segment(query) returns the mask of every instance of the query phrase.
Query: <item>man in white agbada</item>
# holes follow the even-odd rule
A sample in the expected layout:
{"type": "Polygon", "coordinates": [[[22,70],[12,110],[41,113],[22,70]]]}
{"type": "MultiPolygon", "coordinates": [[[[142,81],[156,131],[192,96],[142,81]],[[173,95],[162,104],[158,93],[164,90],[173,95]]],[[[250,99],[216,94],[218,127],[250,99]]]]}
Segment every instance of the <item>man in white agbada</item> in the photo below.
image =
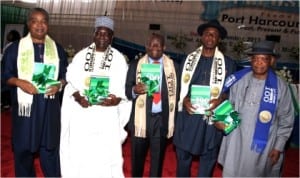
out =
{"type": "Polygon", "coordinates": [[[62,177],[124,177],[123,170],[122,144],[127,135],[124,129],[125,124],[128,122],[131,108],[131,103],[127,99],[125,95],[125,83],[127,70],[128,66],[124,57],[120,52],[110,46],[113,38],[113,28],[114,24],[113,20],[106,16],[97,17],[95,24],[94,43],[77,53],[73,59],[67,70],[67,85],[64,92],[62,108],[62,121],[60,149],[61,165],[62,177]],[[88,101],[84,91],[89,89],[90,76],[109,76],[109,97],[98,104],[91,104],[88,101]]]}

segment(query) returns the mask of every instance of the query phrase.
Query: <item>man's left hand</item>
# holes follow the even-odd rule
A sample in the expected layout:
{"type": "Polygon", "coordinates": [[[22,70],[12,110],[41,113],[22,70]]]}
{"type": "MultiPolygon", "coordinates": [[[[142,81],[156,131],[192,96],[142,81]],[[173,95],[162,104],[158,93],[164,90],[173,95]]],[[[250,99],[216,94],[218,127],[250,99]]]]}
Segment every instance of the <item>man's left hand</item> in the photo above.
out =
{"type": "Polygon", "coordinates": [[[269,152],[269,157],[271,160],[272,166],[276,164],[278,162],[280,155],[280,151],[276,150],[277,149],[272,149],[270,153],[269,152]]]}
{"type": "Polygon", "coordinates": [[[48,96],[52,96],[56,94],[58,91],[59,93],[59,91],[61,87],[60,85],[62,84],[59,84],[50,86],[47,88],[47,92],[45,94],[48,96]]]}
{"type": "Polygon", "coordinates": [[[218,98],[212,99],[209,101],[210,107],[208,110],[211,111],[213,110],[225,100],[229,97],[227,95],[226,93],[222,93],[218,98]]]}
{"type": "Polygon", "coordinates": [[[222,103],[223,100],[218,98],[216,99],[212,99],[209,101],[210,107],[208,110],[209,111],[211,111],[215,109],[218,105],[222,103]]]}
{"type": "Polygon", "coordinates": [[[109,94],[109,95],[106,99],[105,98],[103,102],[98,105],[105,106],[115,106],[119,104],[121,100],[121,98],[117,97],[113,94],[109,94]]]}

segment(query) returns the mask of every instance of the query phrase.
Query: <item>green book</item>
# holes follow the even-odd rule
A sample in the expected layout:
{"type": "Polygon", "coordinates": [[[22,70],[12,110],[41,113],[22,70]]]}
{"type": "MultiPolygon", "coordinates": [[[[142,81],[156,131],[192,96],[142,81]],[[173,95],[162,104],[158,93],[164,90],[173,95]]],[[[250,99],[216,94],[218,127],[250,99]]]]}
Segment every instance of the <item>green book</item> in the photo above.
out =
{"type": "Polygon", "coordinates": [[[204,110],[209,109],[210,91],[210,86],[200,85],[192,85],[191,88],[191,101],[192,105],[196,108],[195,114],[205,114],[206,111],[204,110]]]}
{"type": "Polygon", "coordinates": [[[95,105],[101,103],[104,99],[108,97],[109,93],[109,77],[107,76],[91,76],[90,79],[89,89],[85,90],[85,95],[87,98],[90,104],[95,105]]]}
{"type": "Polygon", "coordinates": [[[34,66],[34,70],[32,78],[32,82],[38,90],[39,93],[46,93],[49,86],[57,85],[60,84],[60,81],[55,80],[54,76],[55,74],[56,66],[51,64],[37,63],[35,63],[34,66]]]}
{"type": "Polygon", "coordinates": [[[144,83],[147,87],[147,92],[148,96],[152,96],[154,92],[159,92],[160,83],[160,79],[161,65],[159,64],[142,64],[141,67],[141,79],[142,83],[144,83]]]}
{"type": "Polygon", "coordinates": [[[219,106],[214,109],[213,121],[218,122],[223,122],[225,125],[224,133],[227,135],[233,131],[234,129],[238,127],[241,121],[237,112],[233,110],[233,107],[231,103],[227,100],[226,100],[219,105],[219,106]]]}

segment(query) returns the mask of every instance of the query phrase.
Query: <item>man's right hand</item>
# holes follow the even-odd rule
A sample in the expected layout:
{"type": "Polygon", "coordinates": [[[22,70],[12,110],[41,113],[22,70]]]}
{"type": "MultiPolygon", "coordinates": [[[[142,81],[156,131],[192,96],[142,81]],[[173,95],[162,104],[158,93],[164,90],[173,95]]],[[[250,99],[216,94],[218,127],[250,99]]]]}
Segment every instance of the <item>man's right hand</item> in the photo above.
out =
{"type": "Polygon", "coordinates": [[[147,88],[145,84],[141,83],[138,83],[138,84],[134,86],[133,90],[135,94],[145,94],[147,92],[147,88]]]}
{"type": "Polygon", "coordinates": [[[194,107],[193,106],[191,103],[190,99],[187,95],[183,100],[183,106],[187,111],[188,113],[192,115],[193,114],[195,113],[196,108],[194,107]]]}
{"type": "Polygon", "coordinates": [[[86,108],[90,106],[91,106],[89,102],[87,101],[85,97],[80,95],[78,91],[74,93],[73,96],[76,102],[77,101],[79,104],[80,105],[84,108],[86,108]]]}
{"type": "Polygon", "coordinates": [[[19,87],[20,88],[25,92],[32,95],[37,94],[38,94],[38,90],[36,88],[31,82],[24,80],[20,79],[16,79],[15,82],[15,86],[19,87]]]}
{"type": "Polygon", "coordinates": [[[214,122],[214,126],[218,129],[222,131],[224,131],[226,126],[223,122],[214,122]]]}

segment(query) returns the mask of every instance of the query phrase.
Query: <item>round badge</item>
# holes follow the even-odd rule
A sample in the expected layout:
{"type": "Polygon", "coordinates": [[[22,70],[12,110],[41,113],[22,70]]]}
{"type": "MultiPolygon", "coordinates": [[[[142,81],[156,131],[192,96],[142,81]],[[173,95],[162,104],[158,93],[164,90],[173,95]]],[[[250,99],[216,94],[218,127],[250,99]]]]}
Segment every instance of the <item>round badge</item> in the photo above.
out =
{"type": "Polygon", "coordinates": [[[174,109],[174,104],[172,102],[170,105],[170,111],[171,113],[174,109]]]}
{"type": "Polygon", "coordinates": [[[186,83],[190,80],[190,75],[189,74],[185,74],[183,79],[185,84],[186,83]]]}
{"type": "Polygon", "coordinates": [[[144,101],[141,99],[140,98],[137,102],[139,103],[137,103],[138,107],[142,108],[144,105],[144,101]]]}
{"type": "Polygon", "coordinates": [[[217,97],[219,94],[219,88],[215,87],[211,89],[211,94],[213,97],[217,97]]]}
{"type": "Polygon", "coordinates": [[[267,123],[271,120],[272,116],[272,114],[268,111],[264,110],[266,111],[261,111],[259,114],[259,118],[262,123],[267,123]]]}
{"type": "Polygon", "coordinates": [[[86,77],[85,81],[84,81],[86,86],[89,86],[90,84],[90,77],[86,77]]]}

